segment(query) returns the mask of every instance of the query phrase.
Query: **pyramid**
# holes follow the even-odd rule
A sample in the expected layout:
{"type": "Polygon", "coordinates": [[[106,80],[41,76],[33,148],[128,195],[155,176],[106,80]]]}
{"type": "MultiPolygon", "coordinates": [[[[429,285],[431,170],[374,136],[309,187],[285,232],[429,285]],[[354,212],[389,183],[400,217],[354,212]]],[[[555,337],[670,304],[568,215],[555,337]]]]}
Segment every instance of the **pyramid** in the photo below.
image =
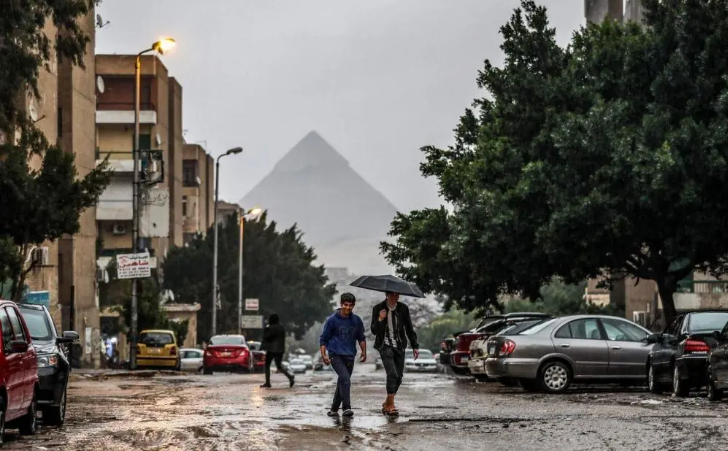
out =
{"type": "Polygon", "coordinates": [[[372,271],[376,265],[386,269],[383,259],[378,254],[379,241],[385,239],[397,210],[389,200],[366,181],[349,165],[348,161],[316,132],[312,131],[290,150],[275,166],[271,172],[248,193],[239,203],[247,208],[258,205],[267,210],[270,219],[277,221],[283,228],[296,224],[304,233],[304,241],[315,248],[325,265],[348,266],[356,271],[356,265],[346,263],[350,260],[367,260],[372,271]],[[326,255],[333,256],[326,261],[326,255]]]}

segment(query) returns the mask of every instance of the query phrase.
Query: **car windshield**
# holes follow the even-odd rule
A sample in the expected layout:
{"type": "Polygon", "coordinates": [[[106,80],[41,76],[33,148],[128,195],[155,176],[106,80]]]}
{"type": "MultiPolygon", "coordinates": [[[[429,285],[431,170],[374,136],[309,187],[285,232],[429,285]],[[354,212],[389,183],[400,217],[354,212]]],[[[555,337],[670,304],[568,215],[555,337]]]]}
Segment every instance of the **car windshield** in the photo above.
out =
{"type": "Polygon", "coordinates": [[[728,321],[728,312],[705,312],[703,313],[698,313],[692,314],[690,318],[689,329],[690,333],[701,332],[705,332],[722,331],[728,321]]]}
{"type": "Polygon", "coordinates": [[[210,345],[246,345],[246,339],[242,336],[216,336],[211,338],[210,345]]]}
{"type": "Polygon", "coordinates": [[[524,321],[513,325],[499,333],[498,335],[517,335],[545,321],[547,321],[544,319],[540,320],[524,321]]]}
{"type": "Polygon", "coordinates": [[[294,359],[290,361],[291,366],[292,365],[299,365],[303,364],[303,361],[299,359],[294,359]]]}
{"type": "Polygon", "coordinates": [[[431,359],[433,358],[433,354],[432,353],[430,350],[423,349],[419,351],[419,358],[426,359],[431,359]]]}
{"type": "Polygon", "coordinates": [[[307,355],[303,356],[300,356],[300,359],[303,361],[312,361],[312,357],[307,355]]]}
{"type": "Polygon", "coordinates": [[[517,334],[519,335],[532,335],[536,334],[540,332],[558,320],[560,318],[555,318],[537,324],[524,330],[517,334]]]}
{"type": "Polygon", "coordinates": [[[169,333],[159,332],[148,332],[146,333],[142,333],[140,337],[140,343],[145,345],[149,347],[163,347],[166,345],[173,344],[174,342],[173,336],[169,333]]]}
{"type": "Polygon", "coordinates": [[[52,327],[44,310],[39,310],[20,307],[20,310],[28,328],[31,336],[33,340],[38,340],[43,341],[52,340],[54,336],[53,330],[50,328],[52,327]]]}

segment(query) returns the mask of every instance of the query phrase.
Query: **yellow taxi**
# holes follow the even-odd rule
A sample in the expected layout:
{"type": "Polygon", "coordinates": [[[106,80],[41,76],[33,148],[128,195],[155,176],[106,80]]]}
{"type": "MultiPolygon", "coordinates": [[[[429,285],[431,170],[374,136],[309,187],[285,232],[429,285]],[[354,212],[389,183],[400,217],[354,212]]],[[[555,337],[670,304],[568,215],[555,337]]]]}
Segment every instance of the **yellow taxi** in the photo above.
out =
{"type": "Polygon", "coordinates": [[[180,355],[174,332],[170,330],[143,330],[140,335],[137,346],[137,367],[163,367],[173,369],[180,370],[181,364],[180,355]]]}

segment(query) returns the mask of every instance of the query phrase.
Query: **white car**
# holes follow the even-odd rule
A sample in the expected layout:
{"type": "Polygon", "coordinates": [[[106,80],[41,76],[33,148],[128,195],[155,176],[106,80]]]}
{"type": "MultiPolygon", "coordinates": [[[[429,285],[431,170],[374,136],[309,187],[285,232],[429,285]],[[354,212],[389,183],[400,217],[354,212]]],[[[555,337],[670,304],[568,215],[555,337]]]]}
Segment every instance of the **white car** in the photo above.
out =
{"type": "Polygon", "coordinates": [[[299,354],[298,359],[302,360],[308,370],[313,370],[314,366],[313,359],[310,355],[300,355],[299,354]]]}
{"type": "Polygon", "coordinates": [[[294,374],[305,374],[306,370],[307,370],[306,365],[303,360],[299,359],[292,359],[287,363],[289,363],[289,367],[294,374]]]}
{"type": "Polygon", "coordinates": [[[411,349],[407,349],[405,353],[405,372],[437,372],[437,363],[431,351],[427,349],[421,349],[419,352],[419,358],[415,361],[413,352],[411,349]]]}
{"type": "Polygon", "coordinates": [[[181,371],[201,371],[203,367],[203,350],[187,348],[180,349],[181,367],[181,371]]]}

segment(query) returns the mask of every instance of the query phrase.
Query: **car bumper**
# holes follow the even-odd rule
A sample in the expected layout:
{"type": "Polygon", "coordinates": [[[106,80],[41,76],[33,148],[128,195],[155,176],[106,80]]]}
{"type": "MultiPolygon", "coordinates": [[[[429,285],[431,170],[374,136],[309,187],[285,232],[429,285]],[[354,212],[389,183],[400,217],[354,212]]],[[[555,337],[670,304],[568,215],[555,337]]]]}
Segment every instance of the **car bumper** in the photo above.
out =
{"type": "Polygon", "coordinates": [[[708,357],[703,355],[697,356],[684,357],[679,361],[682,377],[682,379],[687,380],[693,385],[705,385],[708,380],[708,357]]]}
{"type": "Polygon", "coordinates": [[[538,359],[510,358],[499,359],[497,358],[487,358],[484,365],[487,376],[493,378],[507,378],[530,379],[536,379],[539,365],[538,359]]]}
{"type": "Polygon", "coordinates": [[[61,368],[57,367],[44,367],[38,369],[39,381],[39,389],[37,401],[39,405],[59,405],[62,395],[67,383],[68,373],[61,368]]]}
{"type": "Polygon", "coordinates": [[[450,365],[456,367],[463,368],[467,369],[469,360],[470,360],[470,356],[469,352],[463,351],[457,351],[450,354],[450,365]]]}
{"type": "Polygon", "coordinates": [[[230,370],[241,369],[247,369],[249,366],[249,360],[247,356],[243,357],[233,358],[227,358],[213,357],[205,359],[203,363],[204,368],[211,369],[216,369],[221,370],[226,369],[230,370]]]}
{"type": "Polygon", "coordinates": [[[470,370],[471,374],[478,375],[482,374],[486,374],[485,367],[485,359],[473,359],[468,362],[468,367],[470,370]]]}
{"type": "Polygon", "coordinates": [[[409,372],[437,372],[437,364],[418,365],[414,364],[416,365],[405,365],[405,370],[409,372]]]}
{"type": "Polygon", "coordinates": [[[141,356],[137,356],[137,367],[156,367],[175,368],[178,363],[178,357],[161,357],[141,356]]]}

